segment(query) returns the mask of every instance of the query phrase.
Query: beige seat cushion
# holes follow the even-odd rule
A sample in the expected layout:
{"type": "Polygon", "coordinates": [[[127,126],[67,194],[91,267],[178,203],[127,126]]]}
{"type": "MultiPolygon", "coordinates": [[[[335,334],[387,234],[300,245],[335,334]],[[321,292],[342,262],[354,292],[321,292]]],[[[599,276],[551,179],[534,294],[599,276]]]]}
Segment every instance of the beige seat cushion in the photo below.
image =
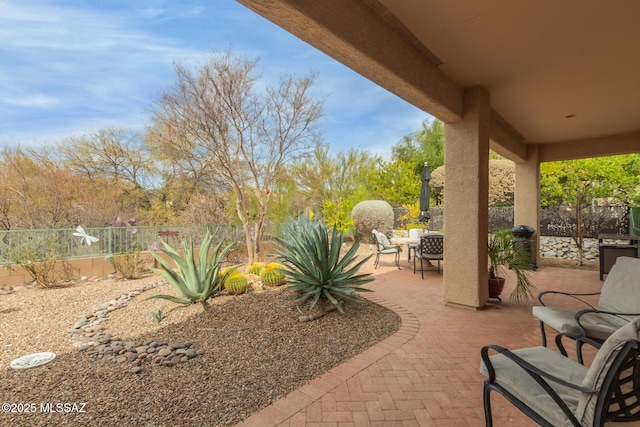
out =
{"type": "MultiPolygon", "coordinates": [[[[618,354],[627,341],[632,340],[640,340],[640,317],[637,317],[619,329],[609,337],[598,351],[590,367],[583,380],[582,385],[587,388],[598,389],[602,387],[603,381],[618,354]]],[[[576,412],[576,417],[583,425],[590,426],[592,425],[596,405],[599,394],[581,393],[576,412]]]]}
{"type": "MultiPolygon", "coordinates": [[[[627,257],[619,257],[607,277],[602,289],[598,309],[605,311],[610,311],[622,313],[640,313],[640,259],[627,257]]],[[[577,335],[581,332],[575,319],[575,311],[547,306],[534,306],[532,310],[533,316],[560,333],[568,333],[577,335]]],[[[585,327],[588,337],[603,340],[607,339],[613,332],[630,321],[634,316],[621,317],[603,314],[590,314],[582,317],[581,321],[585,327]]]]}
{"type": "MultiPolygon", "coordinates": [[[[515,363],[503,355],[495,354],[490,357],[496,373],[496,383],[505,388],[538,413],[543,415],[553,426],[571,426],[570,422],[545,390],[525,371],[515,363]]],[[[536,347],[515,350],[512,352],[540,369],[574,384],[581,384],[587,372],[586,367],[545,347],[536,347]]],[[[548,381],[551,386],[567,404],[570,409],[575,413],[580,395],[579,391],[548,381]]],[[[481,360],[480,372],[488,377],[487,368],[481,360]]]]}
{"type": "MultiPolygon", "coordinates": [[[[609,273],[601,291],[601,296],[597,306],[604,311],[610,311],[624,313],[640,313],[640,259],[628,257],[619,257],[609,273]]],[[[608,315],[603,315],[609,323],[621,327],[628,323],[633,316],[624,318],[608,315]]]]}
{"type": "MultiPolygon", "coordinates": [[[[547,306],[534,306],[532,309],[533,317],[537,318],[553,329],[561,333],[567,333],[575,335],[579,335],[581,331],[575,319],[575,311],[547,306]]],[[[618,326],[611,324],[604,318],[597,314],[586,314],[581,317],[581,322],[588,332],[589,337],[603,340],[607,339],[610,335],[618,329],[618,326]]]]}

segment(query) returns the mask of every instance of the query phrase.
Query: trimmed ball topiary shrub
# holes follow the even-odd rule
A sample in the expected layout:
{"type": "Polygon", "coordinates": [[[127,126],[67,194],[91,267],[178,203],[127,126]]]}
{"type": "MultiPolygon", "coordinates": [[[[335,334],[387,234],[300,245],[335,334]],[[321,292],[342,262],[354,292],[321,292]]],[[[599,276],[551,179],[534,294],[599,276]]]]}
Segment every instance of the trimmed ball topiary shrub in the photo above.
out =
{"type": "MultiPolygon", "coordinates": [[[[515,165],[512,161],[506,160],[497,160],[491,159],[489,162],[489,191],[488,198],[489,206],[513,206],[514,198],[515,176],[515,165]]],[[[432,195],[440,202],[444,199],[445,195],[444,165],[433,170],[430,184],[432,191],[432,195]]]]}
{"type": "Polygon", "coordinates": [[[385,233],[393,229],[394,214],[392,206],[385,201],[379,200],[369,200],[358,203],[353,209],[351,215],[354,222],[358,234],[364,241],[371,242],[372,230],[376,230],[385,233]]]}

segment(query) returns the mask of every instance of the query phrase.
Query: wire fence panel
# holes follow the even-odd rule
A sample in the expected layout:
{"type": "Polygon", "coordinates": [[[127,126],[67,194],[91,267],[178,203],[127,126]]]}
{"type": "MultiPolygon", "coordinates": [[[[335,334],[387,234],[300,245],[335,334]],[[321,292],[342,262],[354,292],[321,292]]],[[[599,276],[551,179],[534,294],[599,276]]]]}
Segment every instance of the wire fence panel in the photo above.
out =
{"type": "Polygon", "coordinates": [[[143,251],[159,249],[161,240],[174,247],[179,246],[183,239],[198,246],[208,231],[214,233],[217,241],[223,240],[228,244],[244,239],[243,233],[233,226],[222,224],[201,224],[196,225],[152,226],[96,227],[90,227],[83,229],[87,236],[96,237],[98,241],[74,234],[80,234],[77,229],[47,229],[25,230],[10,230],[0,231],[0,264],[5,265],[23,259],[25,253],[40,253],[43,257],[47,251],[53,248],[65,259],[104,256],[130,252],[136,249],[143,251]]]}
{"type": "MultiPolygon", "coordinates": [[[[608,233],[625,235],[630,233],[629,206],[590,206],[583,209],[582,218],[584,237],[597,238],[598,234],[608,233]]],[[[539,236],[570,237],[576,234],[576,215],[575,208],[563,206],[555,207],[541,207],[540,217],[539,236]]],[[[501,229],[511,229],[514,225],[514,207],[489,207],[488,221],[489,225],[489,232],[494,232],[501,229]]],[[[431,219],[427,228],[431,230],[441,230],[445,228],[444,219],[444,207],[432,207],[430,211],[431,219]]],[[[397,219],[407,214],[407,210],[401,207],[394,209],[394,228],[405,228],[407,221],[402,222],[397,219]]],[[[531,226],[538,228],[533,224],[522,224],[531,226]]]]}

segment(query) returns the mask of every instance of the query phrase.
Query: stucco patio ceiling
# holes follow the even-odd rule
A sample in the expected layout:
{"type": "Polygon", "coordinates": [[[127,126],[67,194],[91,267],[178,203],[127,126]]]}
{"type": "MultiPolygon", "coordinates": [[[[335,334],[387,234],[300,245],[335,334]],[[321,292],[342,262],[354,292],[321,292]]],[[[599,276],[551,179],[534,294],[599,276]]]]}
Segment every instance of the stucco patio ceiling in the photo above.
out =
{"type": "Polygon", "coordinates": [[[516,158],[526,158],[522,148],[529,144],[542,144],[541,160],[634,152],[640,151],[640,2],[633,0],[602,1],[598,0],[342,0],[237,0],[370,79],[445,122],[455,122],[462,113],[462,94],[465,89],[481,85],[489,91],[491,106],[495,114],[492,141],[511,149],[516,158]]]}

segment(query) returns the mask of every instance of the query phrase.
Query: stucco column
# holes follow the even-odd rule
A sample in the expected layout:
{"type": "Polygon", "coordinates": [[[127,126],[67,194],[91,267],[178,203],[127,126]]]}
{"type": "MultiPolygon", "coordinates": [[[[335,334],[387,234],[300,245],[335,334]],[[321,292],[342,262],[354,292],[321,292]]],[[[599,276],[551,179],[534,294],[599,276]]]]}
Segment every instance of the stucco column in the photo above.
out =
{"type": "Polygon", "coordinates": [[[527,225],[533,227],[535,231],[532,244],[532,262],[536,265],[539,254],[540,208],[540,176],[539,145],[530,145],[528,148],[528,161],[515,164],[514,214],[514,225],[527,225]]]}
{"type": "Polygon", "coordinates": [[[487,262],[488,216],[488,163],[490,119],[489,93],[485,88],[475,87],[465,91],[464,100],[464,113],[461,121],[444,125],[445,151],[445,196],[444,299],[447,304],[477,309],[484,306],[488,299],[487,262]]]}

